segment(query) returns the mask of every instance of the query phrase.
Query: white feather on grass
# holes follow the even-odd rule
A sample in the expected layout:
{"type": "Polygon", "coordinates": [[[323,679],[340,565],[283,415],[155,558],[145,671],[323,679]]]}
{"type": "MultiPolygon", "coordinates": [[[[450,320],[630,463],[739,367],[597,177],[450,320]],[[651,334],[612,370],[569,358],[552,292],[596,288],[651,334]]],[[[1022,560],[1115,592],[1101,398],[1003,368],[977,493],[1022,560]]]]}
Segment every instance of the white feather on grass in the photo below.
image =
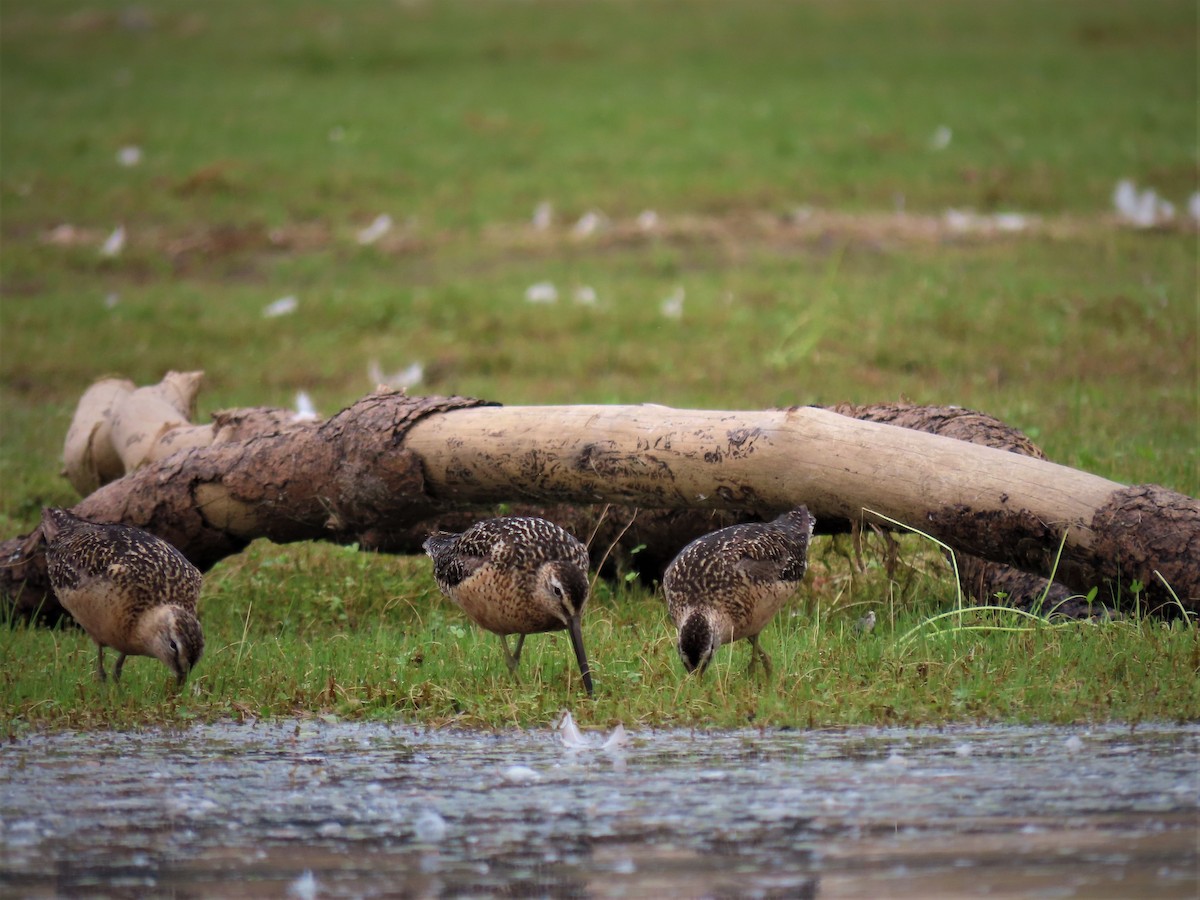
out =
{"type": "Polygon", "coordinates": [[[106,258],[114,258],[122,252],[125,246],[126,240],[126,231],[124,225],[118,225],[110,234],[103,244],[100,249],[100,255],[106,258]]]}
{"type": "Polygon", "coordinates": [[[393,223],[392,217],[386,213],[381,213],[366,227],[357,232],[357,241],[360,245],[367,246],[376,242],[391,230],[393,223]]]}
{"type": "Polygon", "coordinates": [[[262,314],[264,318],[273,318],[291,314],[297,310],[298,306],[298,299],[293,295],[288,295],[276,300],[264,307],[262,314]]]}
{"type": "Polygon", "coordinates": [[[577,237],[588,237],[594,234],[604,226],[607,222],[606,217],[598,211],[590,210],[580,217],[572,228],[572,234],[577,237]]]}
{"type": "Polygon", "coordinates": [[[403,390],[418,384],[423,380],[424,372],[423,364],[419,361],[415,361],[406,367],[390,374],[384,373],[377,359],[371,359],[368,364],[368,378],[373,386],[383,386],[403,390]]]}
{"type": "Polygon", "coordinates": [[[528,287],[525,292],[525,301],[534,304],[553,304],[557,302],[558,298],[558,293],[557,289],[553,283],[548,281],[536,283],[528,287]]]}
{"type": "Polygon", "coordinates": [[[117,155],[117,161],[120,166],[128,168],[135,167],[141,163],[143,156],[141,148],[135,145],[129,145],[119,148],[117,155]]]}
{"type": "Polygon", "coordinates": [[[540,201],[535,208],[531,222],[532,226],[537,230],[542,231],[548,230],[553,225],[553,205],[548,201],[540,201]]]}
{"type": "Polygon", "coordinates": [[[660,303],[660,312],[663,317],[677,321],[682,319],[686,294],[685,288],[679,286],[666,298],[660,303]]]}
{"type": "Polygon", "coordinates": [[[1139,190],[1132,179],[1122,179],[1117,184],[1113,193],[1113,205],[1119,217],[1136,228],[1144,229],[1171,222],[1175,216],[1175,206],[1161,197],[1152,189],[1139,190]]]}

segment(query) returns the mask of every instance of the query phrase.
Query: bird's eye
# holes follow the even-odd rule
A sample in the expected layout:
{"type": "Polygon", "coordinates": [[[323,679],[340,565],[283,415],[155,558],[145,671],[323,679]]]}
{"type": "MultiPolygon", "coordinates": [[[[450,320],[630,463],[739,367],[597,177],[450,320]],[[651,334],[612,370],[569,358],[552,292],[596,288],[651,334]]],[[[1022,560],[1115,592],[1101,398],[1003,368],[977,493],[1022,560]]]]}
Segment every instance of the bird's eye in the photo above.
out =
{"type": "Polygon", "coordinates": [[[557,584],[553,584],[552,588],[557,598],[562,599],[563,597],[563,590],[561,586],[557,584]]]}
{"type": "Polygon", "coordinates": [[[169,639],[169,646],[172,653],[178,653],[178,647],[177,642],[173,639],[169,639]]]}

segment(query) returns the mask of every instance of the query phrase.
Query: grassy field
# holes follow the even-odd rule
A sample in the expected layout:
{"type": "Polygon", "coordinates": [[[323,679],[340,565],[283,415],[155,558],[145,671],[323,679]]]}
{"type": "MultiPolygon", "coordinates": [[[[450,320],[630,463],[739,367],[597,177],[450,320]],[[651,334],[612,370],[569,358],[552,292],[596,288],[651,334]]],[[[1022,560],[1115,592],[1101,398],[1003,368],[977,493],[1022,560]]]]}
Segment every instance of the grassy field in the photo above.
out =
{"type": "MultiPolygon", "coordinates": [[[[389,372],[421,362],[424,392],[470,394],[506,403],[641,402],[719,408],[905,399],[983,409],[1030,433],[1054,460],[1126,483],[1151,482],[1200,495],[1197,236],[1183,209],[1200,184],[1197,154],[1197,8],[1188,0],[1041,2],[453,2],[82,3],[9,0],[0,19],[0,523],[6,536],[29,530],[43,505],[76,502],[58,471],[62,442],[78,394],[104,373],[155,383],[167,369],[205,369],[200,415],[238,405],[292,405],[302,389],[328,414],[366,393],[372,360],[389,372]],[[1152,188],[1180,209],[1175,223],[1139,231],[1115,218],[1111,194],[1122,177],[1152,188]],[[361,244],[358,233],[385,212],[395,223],[376,243],[361,244]],[[529,304],[525,292],[542,281],[557,286],[556,304],[529,304]],[[285,295],[297,298],[295,313],[270,319],[263,309],[285,295]],[[116,256],[99,250],[119,225],[126,241],[116,256]],[[553,209],[548,228],[530,222],[540,203],[553,209]],[[679,318],[662,314],[666,298],[684,300],[679,318]]],[[[909,539],[898,571],[871,550],[861,572],[843,544],[819,543],[809,583],[763,637],[777,664],[773,682],[745,678],[746,648],[727,649],[706,680],[684,679],[660,601],[638,585],[599,586],[584,627],[597,672],[597,701],[584,702],[563,635],[530,639],[521,684],[510,683],[497,646],[437,595],[426,560],[377,557],[329,547],[257,545],[208,574],[202,605],[209,650],[183,698],[165,691],[166,671],[149,659],[130,662],[121,689],[92,684],[90,642],[76,633],[0,629],[0,703],[10,725],[119,725],[233,715],[321,712],[488,725],[545,723],[569,703],[582,723],[829,725],[980,718],[1047,721],[1200,717],[1196,628],[1133,621],[1054,628],[980,614],[981,624],[1028,629],[903,635],[956,600],[952,575],[929,546],[909,539]],[[881,617],[871,636],[855,635],[850,624],[869,606],[881,617]]]]}

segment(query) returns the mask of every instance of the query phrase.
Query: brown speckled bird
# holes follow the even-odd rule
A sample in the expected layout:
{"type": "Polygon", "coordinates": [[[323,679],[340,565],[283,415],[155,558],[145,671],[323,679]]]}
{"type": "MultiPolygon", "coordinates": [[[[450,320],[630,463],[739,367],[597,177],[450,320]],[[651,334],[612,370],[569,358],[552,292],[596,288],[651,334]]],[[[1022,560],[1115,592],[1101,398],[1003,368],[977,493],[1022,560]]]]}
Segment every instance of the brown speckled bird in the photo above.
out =
{"type": "Polygon", "coordinates": [[[441,591],[463,610],[474,623],[500,636],[510,673],[516,673],[525,635],[567,629],[588,695],[592,695],[592,681],[582,638],[580,617],[590,591],[588,579],[589,555],[584,545],[561,527],[542,518],[510,516],[480,521],[462,533],[433,532],[422,546],[433,560],[434,576],[441,591]],[[515,650],[509,650],[508,634],[518,634],[515,650]]]}
{"type": "Polygon", "coordinates": [[[692,541],[675,558],[664,573],[663,586],[669,614],[679,631],[677,648],[686,670],[703,672],[720,645],[747,638],[752,645],[751,668],[759,657],[769,675],[770,659],[757,643],[759,633],[796,589],[807,568],[807,551],[815,520],[802,505],[768,523],[745,523],[724,528],[692,541]]]}
{"type": "Polygon", "coordinates": [[[46,554],[49,581],[61,604],[89,634],[98,646],[97,679],[105,681],[104,647],[113,647],[119,654],[113,670],[114,681],[119,681],[127,655],[155,656],[172,670],[180,686],[202,655],[205,639],[195,610],[202,583],[201,573],[171,544],[139,528],[125,525],[92,523],[60,508],[43,509],[41,531],[47,543],[46,554]]]}

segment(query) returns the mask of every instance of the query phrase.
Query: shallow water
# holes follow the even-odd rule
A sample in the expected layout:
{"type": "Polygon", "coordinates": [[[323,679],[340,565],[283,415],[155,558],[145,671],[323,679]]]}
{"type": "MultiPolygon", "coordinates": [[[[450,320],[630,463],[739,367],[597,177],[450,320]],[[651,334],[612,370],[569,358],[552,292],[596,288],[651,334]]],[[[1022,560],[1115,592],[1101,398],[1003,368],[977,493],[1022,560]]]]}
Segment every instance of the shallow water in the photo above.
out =
{"type": "Polygon", "coordinates": [[[0,748],[0,896],[179,897],[577,896],[582,897],[875,897],[879,896],[1192,897],[1200,890],[1200,726],[1017,727],[738,732],[632,731],[619,751],[595,749],[567,750],[556,731],[469,732],[307,721],[197,726],[186,730],[31,735],[0,748]]]}

